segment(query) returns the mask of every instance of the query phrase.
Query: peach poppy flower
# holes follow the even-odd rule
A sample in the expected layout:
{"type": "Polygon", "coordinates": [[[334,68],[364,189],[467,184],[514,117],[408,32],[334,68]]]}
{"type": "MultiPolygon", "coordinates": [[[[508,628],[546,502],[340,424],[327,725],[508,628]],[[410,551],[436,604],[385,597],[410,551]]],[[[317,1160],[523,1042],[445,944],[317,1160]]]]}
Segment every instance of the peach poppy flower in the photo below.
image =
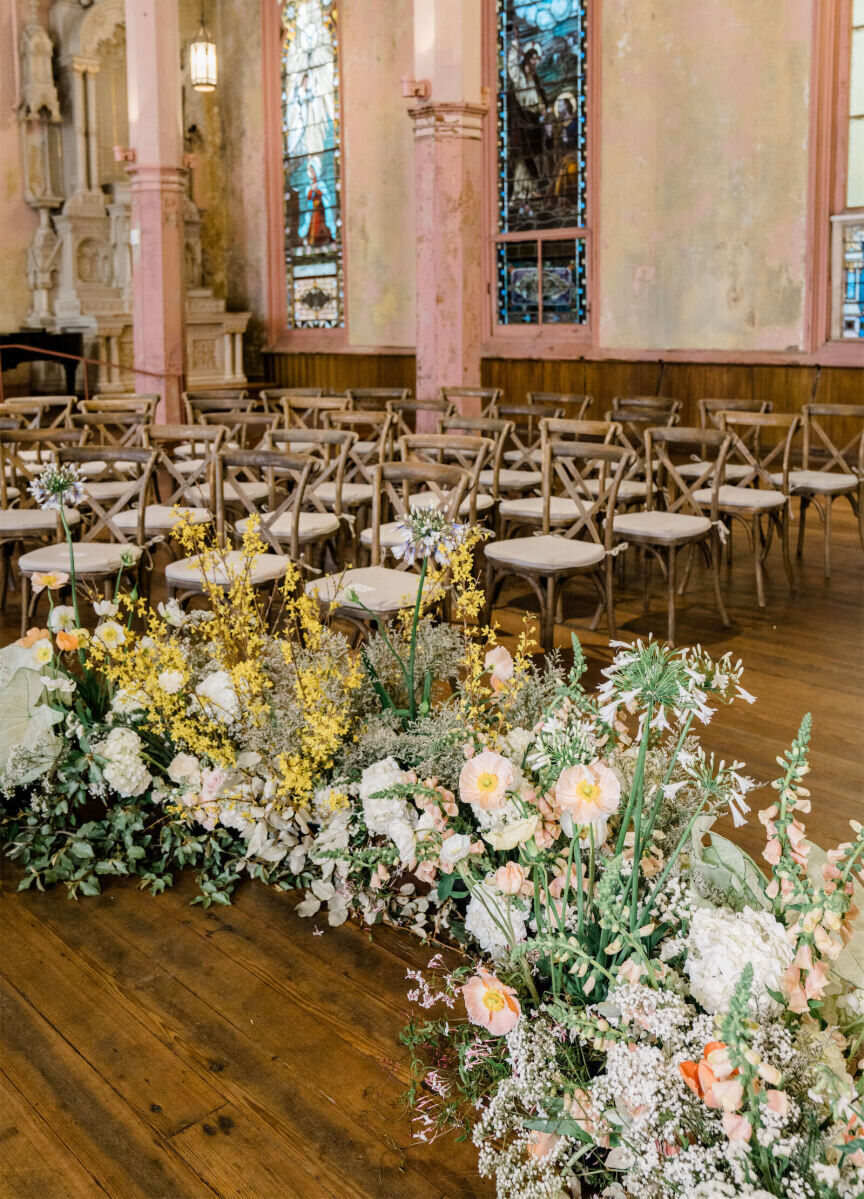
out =
{"type": "Polygon", "coordinates": [[[506,683],[513,677],[515,666],[511,653],[503,646],[497,646],[485,654],[484,665],[486,670],[491,672],[490,683],[494,691],[503,690],[506,683]]]}
{"type": "Polygon", "coordinates": [[[77,650],[79,647],[79,630],[68,632],[60,630],[56,635],[56,643],[59,650],[64,651],[77,650]]]}
{"type": "Polygon", "coordinates": [[[503,984],[494,976],[481,967],[473,978],[461,988],[469,1020],[497,1036],[504,1035],[513,1030],[521,1015],[521,1008],[515,990],[503,984]]]}
{"type": "Polygon", "coordinates": [[[686,1061],[679,1063],[679,1071],[686,1085],[710,1108],[721,1108],[726,1112],[736,1111],[743,1100],[743,1088],[736,1078],[738,1072],[730,1063],[725,1043],[715,1041],[707,1043],[700,1062],[686,1061]]]}
{"type": "Polygon", "coordinates": [[[34,627],[27,631],[26,635],[18,640],[16,644],[24,648],[31,648],[35,643],[44,639],[50,639],[51,635],[49,629],[41,629],[34,627]]]}
{"type": "Polygon", "coordinates": [[[460,797],[464,802],[476,805],[485,810],[501,808],[505,802],[506,791],[513,785],[515,778],[513,767],[509,761],[501,755],[491,751],[486,751],[467,760],[461,771],[459,784],[460,797]]]}
{"type": "Polygon", "coordinates": [[[511,861],[497,870],[494,875],[494,884],[503,895],[515,895],[519,893],[527,877],[524,868],[515,862],[511,861]]]}
{"type": "Polygon", "coordinates": [[[589,765],[577,765],[569,768],[562,773],[555,786],[555,801],[558,808],[569,812],[575,825],[582,826],[615,812],[619,805],[621,790],[619,780],[612,770],[600,760],[589,765]]]}
{"type": "Polygon", "coordinates": [[[37,594],[47,587],[50,590],[58,589],[66,584],[69,580],[69,575],[65,573],[57,571],[51,571],[49,572],[34,572],[30,579],[32,591],[37,594]]]}

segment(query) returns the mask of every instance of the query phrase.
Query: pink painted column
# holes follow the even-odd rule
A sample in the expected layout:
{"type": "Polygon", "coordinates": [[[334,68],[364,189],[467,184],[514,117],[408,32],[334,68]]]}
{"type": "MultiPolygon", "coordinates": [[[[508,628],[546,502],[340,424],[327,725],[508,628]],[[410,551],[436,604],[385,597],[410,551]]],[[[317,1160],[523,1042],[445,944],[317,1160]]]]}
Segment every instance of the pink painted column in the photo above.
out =
{"type": "Polygon", "coordinates": [[[135,158],[128,166],[131,182],[131,228],[134,358],[136,391],[161,393],[158,416],[164,422],[182,421],[182,397],[185,363],[184,225],[185,170],[183,156],[178,0],[126,0],[126,41],[130,146],[135,158]],[[147,370],[165,376],[160,379],[140,372],[147,370]]]}
{"type": "MultiPolygon", "coordinates": [[[[482,123],[488,106],[481,85],[481,0],[415,0],[415,76],[418,91],[429,90],[409,111],[415,127],[415,207],[417,270],[416,319],[417,399],[436,399],[440,385],[479,385],[483,303],[485,299],[482,245],[482,212],[483,180],[482,123]]],[[[423,427],[422,413],[417,425],[423,427]]]]}

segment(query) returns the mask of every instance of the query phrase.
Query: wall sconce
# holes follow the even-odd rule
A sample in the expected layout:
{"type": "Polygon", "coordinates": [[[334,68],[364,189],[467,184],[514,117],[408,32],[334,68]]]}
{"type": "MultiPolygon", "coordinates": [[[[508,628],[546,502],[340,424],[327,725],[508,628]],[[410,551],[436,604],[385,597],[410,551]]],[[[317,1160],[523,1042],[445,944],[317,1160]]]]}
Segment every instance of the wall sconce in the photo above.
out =
{"type": "Polygon", "coordinates": [[[194,90],[204,93],[214,92],[217,81],[217,55],[216,46],[204,22],[203,0],[200,24],[195,37],[189,48],[189,62],[190,80],[194,90]]]}

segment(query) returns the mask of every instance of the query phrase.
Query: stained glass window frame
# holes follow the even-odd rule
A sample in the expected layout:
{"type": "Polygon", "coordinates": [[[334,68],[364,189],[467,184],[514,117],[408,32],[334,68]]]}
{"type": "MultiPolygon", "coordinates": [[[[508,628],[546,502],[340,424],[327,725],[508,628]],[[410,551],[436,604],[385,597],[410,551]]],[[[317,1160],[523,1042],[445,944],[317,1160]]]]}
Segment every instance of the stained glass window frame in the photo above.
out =
{"type": "MultiPolygon", "coordinates": [[[[572,100],[570,112],[578,111],[581,116],[581,165],[580,218],[577,224],[555,224],[553,219],[545,228],[513,229],[504,217],[506,177],[502,159],[503,122],[502,113],[507,101],[504,81],[508,78],[507,40],[502,15],[514,0],[488,0],[485,16],[490,24],[488,71],[492,86],[487,168],[492,179],[488,206],[490,256],[488,262],[491,333],[494,338],[523,338],[552,333],[581,343],[592,340],[592,196],[594,161],[588,119],[591,101],[595,4],[590,0],[582,0],[578,3],[580,30],[580,87],[559,92],[552,103],[566,94],[572,100]],[[502,311],[502,293],[505,285],[501,261],[514,247],[534,245],[536,252],[536,271],[537,319],[506,319],[502,311]],[[560,306],[550,305],[556,316],[546,317],[543,294],[548,291],[542,261],[557,244],[573,242],[573,299],[575,319],[561,319],[560,306]]],[[[536,5],[516,0],[520,9],[552,7],[556,0],[544,0],[536,5]]]]}
{"type": "Polygon", "coordinates": [[[280,211],[283,234],[284,331],[291,339],[342,342],[346,334],[343,198],[344,187],[340,13],[339,0],[273,0],[279,32],[278,86],[279,106],[280,211]],[[320,10],[330,38],[325,47],[333,52],[328,62],[315,55],[318,41],[308,53],[305,70],[287,70],[291,38],[299,36],[298,28],[289,25],[309,3],[320,10]],[[296,151],[303,127],[294,118],[302,106],[296,96],[305,89],[307,113],[315,106],[329,116],[330,130],[322,129],[322,122],[305,127],[316,129],[316,140],[323,143],[296,151]],[[326,93],[308,85],[308,74],[326,75],[328,68],[332,73],[332,88],[326,93]],[[297,283],[304,279],[310,281],[309,292],[298,298],[297,283]],[[329,234],[327,243],[313,237],[312,229],[329,234]],[[304,298],[308,310],[298,318],[304,298]],[[305,167],[308,180],[300,178],[305,167]],[[314,178],[309,170],[310,166],[317,170],[314,178]],[[317,192],[318,202],[311,198],[317,192]]]}
{"type": "Polygon", "coordinates": [[[854,202],[864,198],[859,182],[852,187],[853,157],[864,140],[853,138],[853,129],[864,124],[864,0],[852,0],[845,15],[849,21],[839,30],[841,47],[838,76],[833,92],[836,102],[841,101],[845,107],[837,112],[840,135],[837,140],[834,202],[836,206],[831,217],[830,297],[831,305],[830,342],[859,350],[864,342],[864,204],[854,202]]]}

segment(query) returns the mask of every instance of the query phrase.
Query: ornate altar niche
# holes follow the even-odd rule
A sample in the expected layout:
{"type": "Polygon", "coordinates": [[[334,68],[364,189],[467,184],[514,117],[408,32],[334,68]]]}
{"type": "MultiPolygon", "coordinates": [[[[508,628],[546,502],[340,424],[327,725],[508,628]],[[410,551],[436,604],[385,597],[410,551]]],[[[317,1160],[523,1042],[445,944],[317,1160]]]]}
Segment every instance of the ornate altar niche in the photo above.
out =
{"type": "MultiPolygon", "coordinates": [[[[49,13],[50,33],[39,21],[35,0],[20,38],[22,92],[19,115],[27,203],[39,213],[39,223],[28,253],[28,277],[33,299],[26,325],[54,332],[82,332],[86,356],[103,360],[94,383],[102,393],[132,390],[132,374],[120,368],[133,366],[130,185],[123,164],[115,158],[114,148],[128,146],[124,0],[55,0],[49,13]]],[[[203,277],[200,214],[191,197],[185,199],[185,267],[188,388],[244,384],[242,341],[250,313],[226,311],[225,301],[214,296],[203,277]]]]}

